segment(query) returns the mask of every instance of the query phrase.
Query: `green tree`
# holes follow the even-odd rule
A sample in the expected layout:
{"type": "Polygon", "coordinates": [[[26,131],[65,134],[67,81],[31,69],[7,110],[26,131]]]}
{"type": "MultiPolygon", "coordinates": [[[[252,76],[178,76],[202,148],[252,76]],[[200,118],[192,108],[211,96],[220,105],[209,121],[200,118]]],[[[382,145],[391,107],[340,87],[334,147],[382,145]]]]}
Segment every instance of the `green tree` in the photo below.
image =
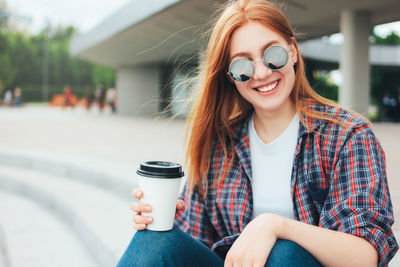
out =
{"type": "Polygon", "coordinates": [[[93,67],[92,73],[93,81],[95,85],[101,84],[107,88],[112,87],[114,87],[115,81],[115,72],[112,68],[105,66],[97,64],[93,67]]]}
{"type": "Polygon", "coordinates": [[[1,82],[0,87],[5,87],[13,81],[17,73],[15,69],[12,66],[12,64],[9,55],[0,53],[0,80],[1,82]]]}
{"type": "Polygon", "coordinates": [[[93,88],[99,84],[109,87],[115,87],[115,72],[112,68],[75,58],[70,55],[70,41],[72,36],[75,31],[73,27],[65,27],[59,26],[54,28],[50,23],[39,34],[31,35],[21,32],[8,30],[6,31],[0,31],[0,78],[3,88],[12,88],[18,86],[22,88],[23,92],[24,101],[38,101],[42,100],[42,88],[44,73],[48,74],[49,89],[50,97],[54,94],[61,93],[65,85],[69,84],[72,88],[74,93],[81,97],[85,95],[86,88],[91,87],[93,88]],[[48,66],[45,63],[47,58],[48,66]]]}
{"type": "MultiPolygon", "coordinates": [[[[374,66],[371,71],[371,93],[373,104],[377,105],[381,111],[383,107],[382,102],[383,96],[386,94],[396,99],[398,95],[398,91],[400,87],[400,71],[398,66],[374,66]]],[[[400,45],[400,36],[393,32],[392,32],[385,37],[378,36],[374,31],[372,35],[373,37],[373,44],[378,45],[392,45],[390,46],[400,45]]]]}
{"type": "Polygon", "coordinates": [[[373,31],[372,35],[373,39],[372,37],[373,42],[371,43],[378,45],[400,45],[400,36],[399,36],[393,31],[385,37],[382,37],[378,35],[373,31]]]}
{"type": "Polygon", "coordinates": [[[339,89],[337,85],[333,82],[330,79],[326,74],[319,72],[314,72],[313,75],[313,82],[312,86],[315,91],[322,96],[329,99],[333,100],[337,102],[338,100],[338,91],[339,89]]]}
{"type": "Polygon", "coordinates": [[[8,17],[9,15],[7,5],[5,1],[0,1],[0,30],[1,30],[7,27],[8,21],[8,17]]]}
{"type": "Polygon", "coordinates": [[[14,80],[17,75],[17,70],[13,63],[13,47],[14,45],[12,33],[0,31],[0,78],[3,88],[7,88],[14,80]]]}

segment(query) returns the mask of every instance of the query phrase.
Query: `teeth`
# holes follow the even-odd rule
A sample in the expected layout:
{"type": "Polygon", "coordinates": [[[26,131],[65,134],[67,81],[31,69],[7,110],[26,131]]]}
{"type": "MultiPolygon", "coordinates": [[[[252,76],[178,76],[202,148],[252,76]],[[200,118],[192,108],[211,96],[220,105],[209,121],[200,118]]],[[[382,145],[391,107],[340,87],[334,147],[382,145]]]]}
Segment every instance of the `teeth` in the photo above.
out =
{"type": "Polygon", "coordinates": [[[277,86],[278,82],[277,80],[276,82],[265,87],[260,88],[256,88],[260,91],[263,92],[271,91],[272,90],[277,86]]]}

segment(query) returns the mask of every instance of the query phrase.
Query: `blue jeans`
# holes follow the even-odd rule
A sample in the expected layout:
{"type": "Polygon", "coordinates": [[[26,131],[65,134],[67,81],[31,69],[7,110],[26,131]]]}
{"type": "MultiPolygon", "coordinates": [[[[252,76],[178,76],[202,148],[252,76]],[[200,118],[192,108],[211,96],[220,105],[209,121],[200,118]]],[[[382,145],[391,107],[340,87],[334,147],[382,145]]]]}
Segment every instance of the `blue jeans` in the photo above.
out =
{"type": "MultiPolygon", "coordinates": [[[[117,267],[156,267],[163,266],[174,267],[178,266],[199,267],[205,266],[210,267],[224,267],[224,260],[204,245],[179,229],[174,227],[171,231],[164,232],[148,231],[150,230],[139,231],[135,234],[130,244],[118,263],[117,267]]],[[[294,242],[286,240],[278,240],[271,251],[265,266],[270,267],[305,266],[310,267],[321,266],[315,258],[308,252],[294,242]]]]}

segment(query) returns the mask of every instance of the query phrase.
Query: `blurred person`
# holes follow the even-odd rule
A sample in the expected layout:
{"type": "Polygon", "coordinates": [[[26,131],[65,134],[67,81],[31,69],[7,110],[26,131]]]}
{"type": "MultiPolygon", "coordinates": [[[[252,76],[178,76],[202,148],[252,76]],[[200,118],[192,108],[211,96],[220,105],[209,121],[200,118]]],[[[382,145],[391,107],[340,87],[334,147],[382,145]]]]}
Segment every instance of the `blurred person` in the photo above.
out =
{"type": "Polygon", "coordinates": [[[13,98],[13,94],[11,90],[9,89],[7,90],[6,91],[4,95],[4,99],[3,101],[4,105],[11,106],[12,106],[13,98]]]}
{"type": "MultiPolygon", "coordinates": [[[[145,229],[154,219],[141,213],[151,211],[152,207],[146,203],[132,201],[134,227],[138,230],[118,263],[118,267],[133,266],[380,266],[386,266],[399,249],[392,228],[394,222],[393,209],[386,176],[385,154],[368,121],[359,114],[343,108],[313,91],[306,78],[304,65],[293,30],[281,11],[270,2],[263,0],[231,0],[226,3],[213,27],[198,78],[198,94],[188,121],[187,181],[176,206],[175,226],[172,231],[156,232],[145,229]]],[[[136,188],[132,193],[136,199],[141,199],[145,193],[136,188]]]]}
{"type": "Polygon", "coordinates": [[[72,100],[72,90],[70,86],[71,85],[66,85],[64,88],[64,107],[74,107],[72,100]]]}
{"type": "Polygon", "coordinates": [[[396,122],[399,122],[400,120],[400,86],[397,91],[397,96],[396,101],[397,99],[396,112],[396,122]]]}
{"type": "Polygon", "coordinates": [[[13,105],[16,107],[21,107],[22,105],[22,92],[21,88],[17,87],[14,90],[13,99],[14,97],[13,101],[13,105]]]}
{"type": "Polygon", "coordinates": [[[0,77],[0,95],[4,94],[3,93],[2,79],[0,77]]]}
{"type": "Polygon", "coordinates": [[[397,91],[397,103],[400,104],[400,86],[397,91]]]}
{"type": "Polygon", "coordinates": [[[91,107],[93,103],[94,99],[93,89],[91,87],[87,87],[86,90],[86,96],[85,94],[86,100],[86,109],[89,110],[90,110],[91,107]]]}
{"type": "Polygon", "coordinates": [[[112,113],[116,113],[116,99],[117,93],[115,88],[111,88],[107,90],[107,102],[110,107],[112,111],[112,113]]]}
{"type": "Polygon", "coordinates": [[[385,94],[382,100],[382,109],[383,107],[382,114],[382,120],[386,122],[392,122],[395,116],[396,103],[396,99],[390,96],[389,93],[385,93],[385,94]]]}
{"type": "Polygon", "coordinates": [[[103,111],[105,105],[106,91],[105,87],[104,86],[100,84],[97,88],[96,92],[96,96],[100,112],[101,111],[103,111]]]}

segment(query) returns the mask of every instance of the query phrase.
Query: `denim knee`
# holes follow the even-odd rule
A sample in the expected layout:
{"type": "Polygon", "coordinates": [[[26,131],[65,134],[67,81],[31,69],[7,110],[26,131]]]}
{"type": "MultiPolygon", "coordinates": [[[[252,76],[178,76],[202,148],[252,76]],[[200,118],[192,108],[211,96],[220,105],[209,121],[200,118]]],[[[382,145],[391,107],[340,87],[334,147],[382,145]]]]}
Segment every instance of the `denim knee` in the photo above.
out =
{"type": "Polygon", "coordinates": [[[178,252],[175,250],[173,245],[176,241],[177,229],[170,230],[172,231],[161,232],[145,230],[136,232],[127,249],[121,258],[117,266],[117,267],[152,266],[161,266],[165,263],[171,261],[178,252]]]}
{"type": "Polygon", "coordinates": [[[223,260],[220,258],[207,247],[180,230],[174,227],[171,231],[162,232],[150,231],[146,230],[137,232],[133,238],[130,244],[116,267],[138,267],[181,266],[199,267],[205,266],[212,267],[216,266],[221,267],[223,266],[223,260]]]}
{"type": "Polygon", "coordinates": [[[267,262],[265,266],[267,267],[292,266],[297,266],[318,267],[322,266],[310,253],[296,243],[288,240],[283,240],[279,239],[275,244],[269,255],[267,262]]]}

